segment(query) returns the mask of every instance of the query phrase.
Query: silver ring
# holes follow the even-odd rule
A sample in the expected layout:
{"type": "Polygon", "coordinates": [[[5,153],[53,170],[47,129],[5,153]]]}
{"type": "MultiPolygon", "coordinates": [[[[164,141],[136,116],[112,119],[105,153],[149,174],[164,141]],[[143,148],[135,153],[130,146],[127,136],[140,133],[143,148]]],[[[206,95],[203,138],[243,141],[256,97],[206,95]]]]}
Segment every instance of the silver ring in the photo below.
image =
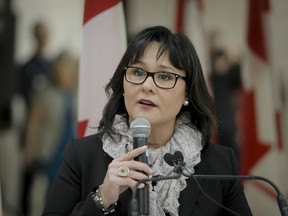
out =
{"type": "Polygon", "coordinates": [[[130,170],[127,166],[120,166],[118,169],[118,176],[123,177],[125,177],[129,174],[130,170]]]}

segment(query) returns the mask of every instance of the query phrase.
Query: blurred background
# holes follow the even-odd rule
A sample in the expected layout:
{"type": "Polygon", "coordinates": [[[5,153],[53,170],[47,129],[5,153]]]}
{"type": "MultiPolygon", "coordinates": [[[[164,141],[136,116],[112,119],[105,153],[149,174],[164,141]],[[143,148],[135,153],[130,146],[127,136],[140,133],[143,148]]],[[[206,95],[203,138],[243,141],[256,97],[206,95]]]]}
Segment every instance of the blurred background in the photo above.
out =
{"type": "MultiPolygon", "coordinates": [[[[256,9],[251,7],[248,0],[123,0],[121,4],[125,20],[124,27],[127,40],[144,27],[155,25],[164,25],[175,31],[186,33],[192,40],[200,57],[210,91],[215,100],[217,113],[219,120],[219,133],[213,137],[213,142],[233,148],[239,161],[239,172],[246,175],[250,174],[264,176],[272,180],[279,186],[283,194],[288,195],[288,100],[288,27],[287,23],[288,1],[284,0],[258,0],[264,4],[263,29],[256,26],[249,14],[257,15],[256,9]],[[258,98],[255,103],[255,110],[249,111],[252,96],[258,98]],[[259,49],[263,51],[259,61],[256,54],[259,49]],[[262,46],[265,41],[264,49],[258,48],[262,46]],[[256,59],[257,64],[250,64],[256,59]],[[256,51],[252,55],[249,50],[256,51]],[[251,89],[255,91],[251,97],[251,89]],[[258,65],[264,62],[264,67],[258,65]],[[253,29],[253,36],[249,36],[253,29]]],[[[0,0],[0,186],[0,216],[28,215],[35,216],[41,215],[47,190],[61,163],[61,153],[69,139],[76,137],[77,132],[79,80],[81,69],[81,55],[83,58],[83,32],[84,0],[69,1],[65,0],[51,0],[47,1],[31,0],[0,0]]],[[[268,185],[244,181],[245,191],[254,215],[280,215],[273,189],[268,185]]],[[[107,57],[107,63],[111,62],[107,57]]]]}

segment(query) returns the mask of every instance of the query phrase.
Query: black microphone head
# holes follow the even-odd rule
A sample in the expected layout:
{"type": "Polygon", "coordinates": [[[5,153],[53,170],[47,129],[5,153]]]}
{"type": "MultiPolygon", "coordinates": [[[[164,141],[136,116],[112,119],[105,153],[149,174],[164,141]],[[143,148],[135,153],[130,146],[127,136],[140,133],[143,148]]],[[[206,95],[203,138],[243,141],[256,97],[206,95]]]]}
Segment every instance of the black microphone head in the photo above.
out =
{"type": "Polygon", "coordinates": [[[184,159],[183,155],[181,151],[176,151],[174,154],[174,155],[177,161],[178,160],[184,161],[184,159]]]}
{"type": "Polygon", "coordinates": [[[131,128],[133,138],[140,137],[146,137],[146,138],[150,135],[151,129],[150,123],[144,118],[138,118],[134,120],[133,120],[130,125],[130,130],[131,128]]]}
{"type": "Polygon", "coordinates": [[[174,166],[175,156],[169,153],[166,153],[164,156],[164,160],[168,165],[173,166],[174,166]]]}

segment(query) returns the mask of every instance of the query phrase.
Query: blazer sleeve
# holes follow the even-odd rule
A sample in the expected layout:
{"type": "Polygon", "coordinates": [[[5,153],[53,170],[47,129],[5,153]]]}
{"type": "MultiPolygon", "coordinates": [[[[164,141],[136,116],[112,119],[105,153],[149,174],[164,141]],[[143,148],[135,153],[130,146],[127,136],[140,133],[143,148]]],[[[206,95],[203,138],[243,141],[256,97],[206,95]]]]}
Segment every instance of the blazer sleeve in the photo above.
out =
{"type": "Polygon", "coordinates": [[[79,163],[79,159],[78,152],[75,151],[75,144],[72,140],[66,147],[63,154],[63,162],[62,166],[59,171],[59,173],[49,191],[44,211],[42,216],[62,216],[67,215],[72,216],[91,215],[98,216],[103,215],[102,211],[95,205],[94,201],[89,192],[83,199],[82,190],[82,174],[81,163],[79,163]]]}

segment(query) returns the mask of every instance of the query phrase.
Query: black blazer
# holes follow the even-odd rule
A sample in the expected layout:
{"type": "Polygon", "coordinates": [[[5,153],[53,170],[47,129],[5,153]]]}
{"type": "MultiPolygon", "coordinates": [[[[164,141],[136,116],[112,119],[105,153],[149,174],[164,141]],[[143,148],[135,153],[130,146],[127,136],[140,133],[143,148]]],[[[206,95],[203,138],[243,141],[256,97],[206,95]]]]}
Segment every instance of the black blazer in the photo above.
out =
{"type": "MultiPolygon", "coordinates": [[[[98,209],[91,197],[91,190],[103,183],[103,182],[108,165],[113,159],[103,151],[101,137],[100,135],[93,135],[72,141],[68,144],[63,154],[64,161],[59,173],[49,191],[47,201],[43,215],[48,216],[55,215],[92,216],[103,215],[99,208],[98,209]]],[[[212,198],[226,207],[235,211],[244,216],[252,215],[241,185],[239,181],[233,180],[198,180],[205,192],[212,198]]],[[[187,180],[187,187],[180,193],[179,202],[180,203],[179,212],[179,216],[200,216],[233,215],[218,206],[206,197],[202,193],[193,178],[187,180]]],[[[235,157],[231,149],[214,144],[211,144],[202,154],[202,159],[195,169],[195,174],[237,174],[237,165],[235,157]]],[[[131,196],[131,190],[129,189],[120,195],[116,209],[116,216],[126,216],[130,214],[128,210],[131,196]]]]}

